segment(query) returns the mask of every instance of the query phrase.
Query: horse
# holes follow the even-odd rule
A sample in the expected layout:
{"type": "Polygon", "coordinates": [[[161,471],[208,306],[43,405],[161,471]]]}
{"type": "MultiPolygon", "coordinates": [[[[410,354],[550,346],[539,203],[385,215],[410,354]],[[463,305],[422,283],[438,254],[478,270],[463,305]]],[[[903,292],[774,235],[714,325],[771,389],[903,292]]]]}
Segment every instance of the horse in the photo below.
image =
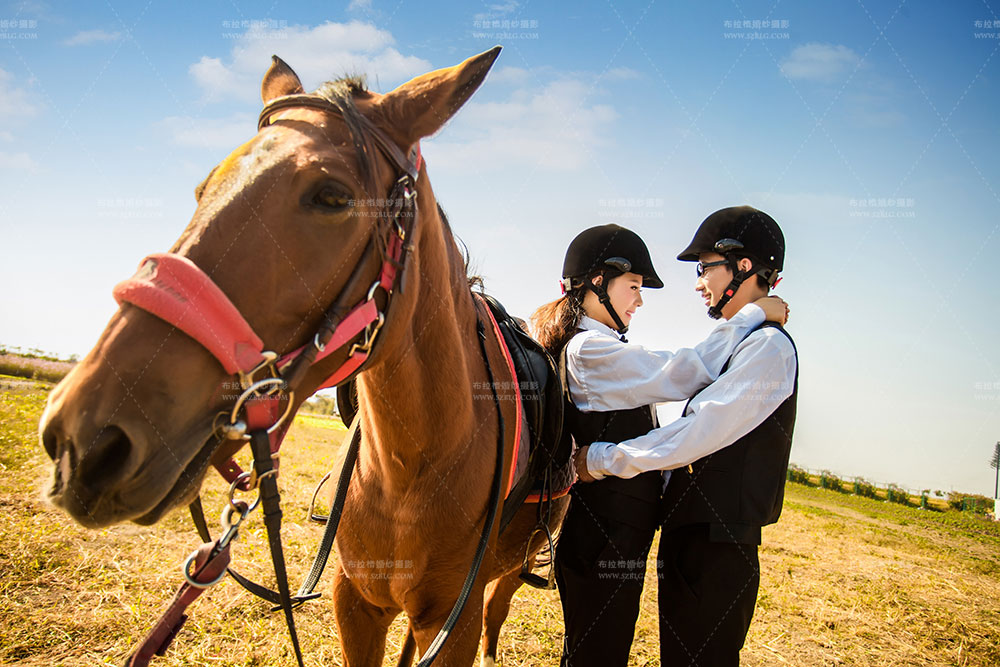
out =
{"type": "MultiPolygon", "coordinates": [[[[287,409],[292,413],[362,346],[371,347],[371,357],[357,370],[355,379],[361,442],[353,481],[348,488],[336,541],[338,556],[333,586],[335,620],[349,667],[382,665],[388,626],[402,612],[409,618],[401,664],[410,664],[414,649],[426,653],[457,598],[487,516],[490,481],[497,471],[508,481],[513,465],[517,415],[515,401],[483,399],[484,389],[514,380],[493,328],[476,329],[489,316],[470,288],[467,262],[434,195],[418,142],[438,131],[480,86],[501,50],[498,46],[454,66],[423,74],[383,95],[368,90],[357,76],[328,82],[307,96],[296,73],[275,55],[261,83],[266,115],[257,134],[219,163],[196,189],[197,210],[171,250],[209,275],[269,350],[281,353],[308,347],[335,297],[351,302],[389,298],[369,286],[385,263],[383,206],[400,176],[388,153],[416,157],[418,220],[405,239],[406,263],[386,315],[365,329],[363,342],[343,346],[305,370],[287,409]],[[365,568],[373,560],[412,565],[402,576],[382,576],[365,568]],[[497,435],[503,436],[503,471],[496,470],[497,435]],[[482,349],[476,331],[485,331],[482,349]]],[[[204,345],[148,311],[124,300],[90,352],[51,393],[40,426],[40,441],[54,463],[48,498],[88,528],[128,520],[147,526],[196,498],[207,468],[226,460],[240,444],[219,436],[218,417],[232,409],[235,378],[204,345]]],[[[517,576],[526,553],[531,563],[547,540],[536,529],[536,507],[525,503],[502,534],[494,523],[484,560],[465,607],[438,660],[441,665],[472,665],[482,638],[481,665],[495,665],[499,630],[521,581],[517,576]]],[[[555,532],[570,498],[553,499],[548,527],[555,532]]]]}

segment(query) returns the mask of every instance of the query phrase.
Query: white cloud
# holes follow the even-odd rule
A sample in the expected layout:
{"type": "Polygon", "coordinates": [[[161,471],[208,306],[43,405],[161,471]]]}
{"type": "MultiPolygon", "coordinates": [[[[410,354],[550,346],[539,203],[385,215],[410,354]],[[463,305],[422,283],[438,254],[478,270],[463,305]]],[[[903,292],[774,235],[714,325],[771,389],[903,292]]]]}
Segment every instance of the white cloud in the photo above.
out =
{"type": "Polygon", "coordinates": [[[174,144],[191,147],[215,149],[232,149],[250,139],[256,132],[256,116],[246,113],[236,113],[224,118],[197,118],[186,116],[172,116],[164,119],[160,124],[170,135],[174,144]]]}
{"type": "Polygon", "coordinates": [[[488,6],[489,11],[474,14],[473,19],[477,21],[499,19],[503,18],[514,12],[519,6],[518,2],[513,0],[500,4],[492,4],[488,6]]]}
{"type": "Polygon", "coordinates": [[[611,105],[587,103],[587,98],[592,91],[591,86],[579,79],[562,78],[541,87],[519,88],[504,102],[469,103],[446,129],[444,138],[428,141],[425,152],[430,163],[436,165],[484,169],[519,167],[525,169],[539,168],[557,171],[576,170],[591,164],[596,149],[605,144],[610,124],[618,116],[611,105]]]}
{"type": "Polygon", "coordinates": [[[14,137],[10,132],[6,131],[0,131],[0,141],[9,142],[13,141],[14,137]]]}
{"type": "Polygon", "coordinates": [[[505,66],[490,72],[489,79],[490,83],[501,83],[524,84],[528,82],[531,78],[531,73],[528,69],[510,66],[505,66]]]}
{"type": "Polygon", "coordinates": [[[227,58],[203,57],[188,69],[209,100],[237,98],[248,101],[258,100],[261,77],[270,65],[272,53],[278,55],[296,71],[307,90],[312,90],[324,81],[348,74],[368,74],[371,87],[386,90],[432,68],[429,62],[419,57],[402,55],[393,45],[395,40],[389,32],[358,20],[345,23],[328,22],[314,27],[292,26],[282,30],[262,32],[249,30],[235,44],[227,58]]]}
{"type": "Polygon", "coordinates": [[[100,29],[88,30],[79,32],[64,42],[65,46],[85,46],[100,43],[104,43],[118,41],[121,37],[121,32],[110,32],[100,29]]]}
{"type": "Polygon", "coordinates": [[[362,10],[366,11],[371,10],[372,6],[372,0],[351,0],[348,6],[348,11],[353,11],[362,10]]]}
{"type": "Polygon", "coordinates": [[[10,169],[33,172],[37,171],[38,166],[28,153],[24,152],[12,153],[8,153],[0,151],[0,169],[10,169]]]}
{"type": "Polygon", "coordinates": [[[781,62],[781,70],[789,79],[796,79],[822,81],[831,81],[849,68],[855,68],[860,61],[860,57],[851,49],[843,45],[837,45],[817,43],[810,43],[795,48],[788,57],[781,62]]]}
{"type": "Polygon", "coordinates": [[[617,67],[608,70],[603,77],[604,80],[617,81],[641,79],[641,74],[636,70],[626,67],[617,67]]]}
{"type": "Polygon", "coordinates": [[[38,113],[39,107],[32,94],[26,89],[17,87],[13,84],[14,76],[0,68],[0,122],[6,123],[34,116],[38,113]]]}

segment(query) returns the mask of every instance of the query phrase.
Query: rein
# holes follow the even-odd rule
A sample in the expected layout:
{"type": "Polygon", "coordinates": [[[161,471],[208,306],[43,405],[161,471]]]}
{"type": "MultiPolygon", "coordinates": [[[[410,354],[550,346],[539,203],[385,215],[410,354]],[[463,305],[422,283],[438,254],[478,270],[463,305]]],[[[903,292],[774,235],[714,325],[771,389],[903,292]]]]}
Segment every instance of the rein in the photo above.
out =
{"type": "MultiPolygon", "coordinates": [[[[383,130],[358,113],[363,130],[401,174],[394,183],[363,254],[337,298],[326,310],[311,342],[282,356],[264,349],[264,343],[228,297],[204,271],[188,258],[174,253],[153,254],[144,259],[135,276],[115,286],[113,293],[119,304],[128,303],[152,313],[186,333],[210,352],[230,375],[238,376],[242,392],[215,433],[225,440],[251,443],[253,470],[245,473],[230,455],[226,461],[213,464],[230,485],[229,502],[221,517],[223,533],[212,541],[199,497],[190,506],[193,521],[205,543],[189,557],[182,568],[185,580],[168,609],[126,663],[133,667],[145,666],[154,655],[163,655],[187,617],[183,611],[201,592],[222,580],[227,571],[248,591],[282,608],[299,667],[303,662],[293,617],[293,608],[320,595],[314,591],[331,552],[361,440],[360,419],[355,415],[349,431],[349,448],[335,498],[314,563],[297,594],[290,595],[280,535],[281,513],[277,479],[280,445],[288,428],[295,390],[311,368],[348,344],[347,357],[317,389],[340,385],[359,374],[371,355],[378,335],[387,318],[395,292],[404,290],[406,262],[411,247],[406,242],[418,223],[416,182],[422,162],[418,144],[408,158],[383,130]],[[228,568],[230,546],[243,520],[261,504],[279,591],[256,584],[228,568]],[[382,257],[381,269],[362,300],[349,307],[348,295],[364,284],[362,268],[373,251],[382,257]],[[252,504],[234,498],[234,492],[257,489],[259,496],[252,504]],[[375,295],[381,289],[386,303],[380,308],[375,295]]],[[[433,662],[454,627],[470,595],[493,529],[501,494],[504,457],[504,420],[487,354],[485,329],[477,310],[477,338],[490,383],[498,420],[497,458],[484,528],[463,587],[450,615],[417,667],[427,667],[433,662]]],[[[258,130],[268,127],[274,114],[287,109],[307,107],[343,115],[342,109],[324,97],[302,94],[275,98],[260,113],[258,130]]]]}

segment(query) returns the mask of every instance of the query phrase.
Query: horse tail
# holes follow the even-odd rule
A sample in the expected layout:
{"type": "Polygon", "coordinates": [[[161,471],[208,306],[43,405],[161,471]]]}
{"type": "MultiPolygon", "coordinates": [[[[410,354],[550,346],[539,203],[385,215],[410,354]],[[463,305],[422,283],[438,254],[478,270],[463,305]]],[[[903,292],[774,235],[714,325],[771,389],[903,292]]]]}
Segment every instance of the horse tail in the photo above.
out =
{"type": "Polygon", "coordinates": [[[406,635],[396,667],[409,667],[412,663],[416,649],[416,644],[412,628],[412,624],[408,620],[406,635]]]}

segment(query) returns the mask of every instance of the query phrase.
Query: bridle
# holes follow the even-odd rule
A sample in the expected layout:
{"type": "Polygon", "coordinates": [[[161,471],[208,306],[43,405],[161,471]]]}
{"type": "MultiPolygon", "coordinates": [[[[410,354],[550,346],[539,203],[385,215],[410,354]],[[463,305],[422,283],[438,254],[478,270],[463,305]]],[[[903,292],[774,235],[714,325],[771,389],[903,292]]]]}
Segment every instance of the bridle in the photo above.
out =
{"type": "MultiPolygon", "coordinates": [[[[228,374],[237,377],[242,392],[228,414],[228,423],[217,425],[217,432],[226,439],[248,442],[250,431],[266,427],[271,438],[272,457],[277,454],[296,390],[310,369],[340,349],[348,348],[347,357],[317,389],[340,385],[357,375],[370,357],[397,290],[402,291],[409,245],[418,221],[416,182],[422,162],[418,144],[407,158],[387,134],[362,115],[357,114],[366,132],[399,173],[378,216],[378,222],[361,256],[337,298],[328,307],[310,342],[281,356],[265,349],[262,341],[232,302],[207,274],[190,259],[170,252],[146,256],[135,276],[115,286],[113,293],[118,303],[130,303],[163,319],[196,340],[218,360],[228,374]],[[365,261],[373,253],[381,256],[381,268],[361,300],[349,307],[348,300],[367,279],[364,275],[365,261]],[[384,304],[380,307],[376,298],[380,290],[384,295],[384,304]]],[[[268,127],[274,114],[287,109],[307,107],[340,114],[341,108],[319,95],[299,94],[279,97],[266,104],[259,117],[258,129],[268,127]]],[[[225,480],[246,492],[254,486],[252,473],[246,475],[230,455],[226,461],[213,463],[225,480]]]]}
{"type": "MultiPolygon", "coordinates": [[[[135,276],[115,286],[113,293],[118,303],[129,303],[167,321],[197,341],[214,356],[230,376],[237,376],[242,391],[216,432],[239,447],[248,440],[253,454],[253,470],[244,472],[230,455],[223,463],[212,463],[230,484],[229,502],[222,515],[223,534],[212,541],[198,499],[191,506],[192,517],[205,543],[188,558],[183,567],[185,580],[170,606],[127,662],[132,667],[146,666],[153,655],[162,655],[187,617],[182,612],[205,589],[219,582],[228,572],[249,591],[283,609],[298,665],[303,663],[292,612],[294,607],[319,595],[313,592],[331,551],[361,439],[360,422],[356,415],[349,430],[347,456],[316,559],[299,592],[292,597],[288,584],[280,535],[281,513],[277,484],[278,452],[287,429],[295,392],[309,370],[338,350],[347,349],[347,357],[316,389],[340,385],[358,375],[372,356],[379,333],[392,312],[393,296],[404,291],[407,260],[418,221],[416,184],[422,162],[418,143],[407,157],[386,133],[361,114],[356,114],[363,133],[371,138],[400,174],[394,182],[363,253],[338,296],[327,309],[310,342],[281,356],[268,350],[238,309],[209,276],[189,258],[173,253],[152,254],[143,260],[135,276]],[[279,591],[272,591],[228,569],[230,545],[244,519],[261,504],[279,591]],[[367,257],[377,252],[381,259],[379,272],[361,300],[349,306],[350,295],[372,278],[363,276],[367,257]],[[257,488],[259,495],[253,504],[233,498],[236,490],[249,491],[257,488]],[[375,296],[382,291],[385,303],[380,307],[375,296]]],[[[472,563],[460,593],[442,628],[417,666],[426,667],[433,662],[456,625],[473,588],[492,532],[500,502],[504,461],[504,419],[486,349],[486,328],[477,314],[477,338],[486,369],[498,422],[496,457],[485,522],[472,563]]],[[[321,95],[298,94],[279,97],[266,104],[259,117],[258,131],[268,126],[273,115],[288,108],[311,108],[346,116],[342,108],[321,95]]]]}
{"type": "MultiPolygon", "coordinates": [[[[188,558],[183,567],[185,581],[161,619],[130,658],[129,665],[146,665],[153,655],[163,653],[186,618],[182,611],[206,588],[220,581],[228,569],[230,544],[246,516],[261,503],[279,590],[271,591],[229,571],[245,588],[283,608],[299,665],[302,659],[292,615],[293,606],[319,595],[311,592],[326,562],[336,529],[332,516],[324,535],[320,554],[299,594],[293,599],[288,586],[280,537],[281,508],[276,481],[279,448],[287,429],[295,392],[309,370],[337,351],[347,348],[347,356],[318,388],[336,386],[355,377],[371,357],[380,331],[391,309],[396,291],[402,291],[408,255],[418,220],[416,184],[422,161],[417,143],[408,158],[385,132],[357,113],[361,127],[400,174],[394,182],[364,250],[341,291],[324,313],[310,342],[281,356],[265,348],[260,337],[218,285],[192,260],[176,253],[158,253],[146,257],[133,277],[116,285],[112,292],[119,304],[128,303],[167,321],[202,345],[221,365],[226,373],[237,378],[242,391],[216,431],[224,439],[252,445],[253,469],[245,473],[230,455],[223,463],[212,463],[230,485],[229,502],[222,515],[223,535],[211,541],[199,501],[192,502],[192,515],[205,543],[188,558]],[[376,252],[382,260],[377,277],[365,276],[366,259],[376,252]],[[236,490],[249,491],[257,488],[260,496],[253,504],[233,498],[236,490]],[[367,282],[365,297],[351,305],[350,299],[367,282]],[[385,301],[380,307],[376,293],[383,292],[385,301]]],[[[269,125],[274,114],[287,109],[307,107],[344,116],[340,106],[320,95],[297,94],[279,97],[266,104],[259,117],[258,131],[269,125]]],[[[352,426],[350,447],[355,451],[361,440],[357,424],[352,426]]]]}

